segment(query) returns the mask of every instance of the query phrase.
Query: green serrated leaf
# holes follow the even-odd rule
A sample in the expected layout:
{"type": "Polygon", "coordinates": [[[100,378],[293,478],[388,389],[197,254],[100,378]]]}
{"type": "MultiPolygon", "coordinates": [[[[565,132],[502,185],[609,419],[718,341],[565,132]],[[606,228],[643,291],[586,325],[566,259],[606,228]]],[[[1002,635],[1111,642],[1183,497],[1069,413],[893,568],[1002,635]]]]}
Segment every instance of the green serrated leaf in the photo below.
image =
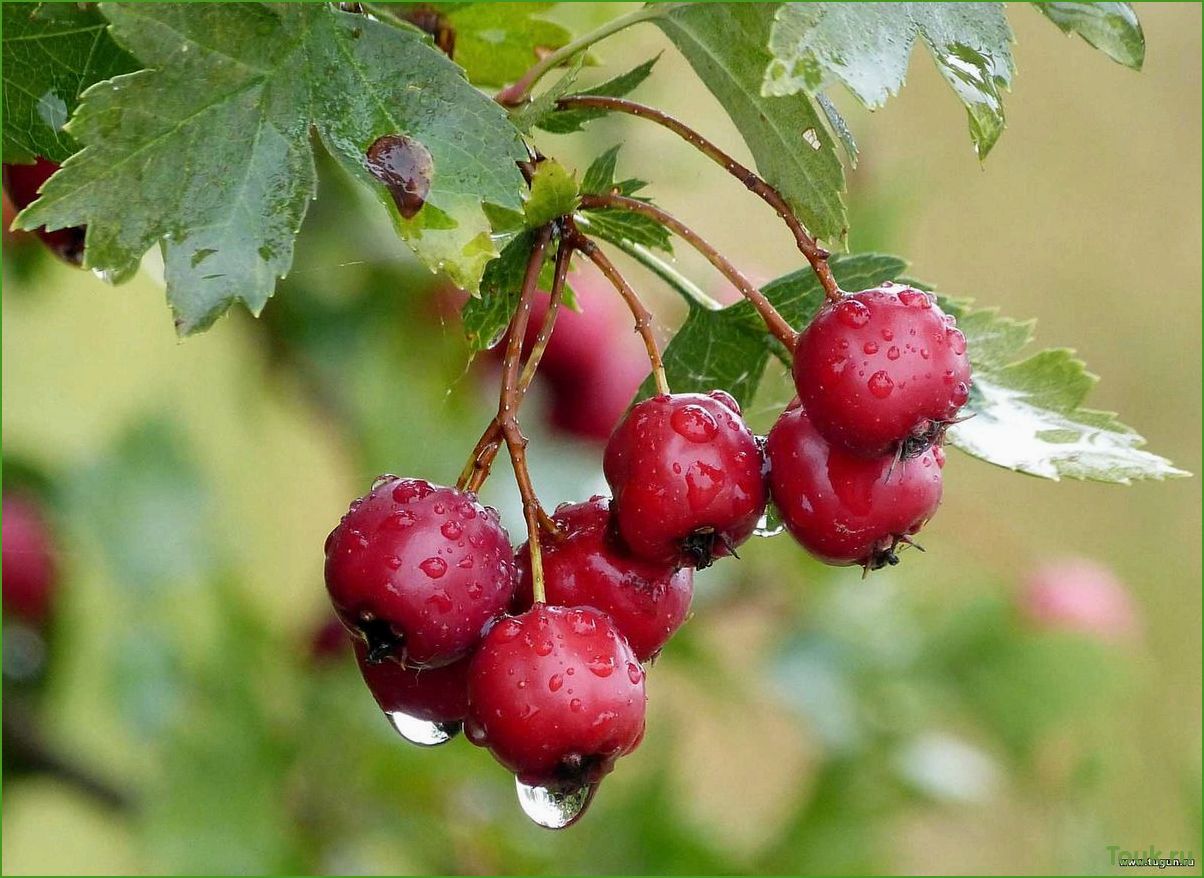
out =
{"type": "Polygon", "coordinates": [[[571,174],[558,162],[549,159],[541,162],[537,167],[532,177],[530,193],[525,206],[526,224],[531,228],[538,228],[562,216],[571,214],[577,207],[580,201],[580,195],[577,183],[571,174]]]}
{"type": "Polygon", "coordinates": [[[573,90],[578,76],[585,62],[585,55],[579,54],[574,59],[565,73],[554,83],[511,115],[514,125],[525,134],[529,134],[541,121],[554,113],[559,99],[573,90]]]}
{"type": "Polygon", "coordinates": [[[61,163],[80,148],[63,129],[78,104],[82,92],[95,83],[139,69],[136,61],[113,42],[107,30],[107,22],[91,3],[3,3],[2,11],[3,93],[3,149],[6,162],[28,162],[39,156],[61,163]]]}
{"type": "Polygon", "coordinates": [[[972,455],[1006,468],[1054,480],[1064,477],[1126,484],[1135,479],[1158,479],[1187,475],[1163,458],[1141,449],[1144,439],[1109,413],[1081,407],[1097,379],[1069,349],[1048,349],[1018,360],[1022,350],[1031,340],[1032,323],[1002,318],[992,309],[974,309],[962,302],[942,298],[942,307],[957,316],[974,369],[971,397],[964,411],[973,416],[949,430],[950,443],[972,455]]]}
{"type": "Polygon", "coordinates": [[[913,45],[918,37],[929,49],[939,70],[967,109],[972,139],[979,157],[984,159],[1005,127],[1000,91],[1009,87],[1014,68],[1010,48],[1012,35],[1004,14],[1003,3],[972,3],[785,3],[777,10],[768,46],[774,58],[765,68],[762,90],[765,95],[815,94],[832,81],[842,82],[867,108],[879,107],[902,86],[913,45]]]}
{"type": "Polygon", "coordinates": [[[541,2],[470,3],[449,13],[447,17],[455,32],[454,60],[466,70],[469,80],[481,86],[500,86],[518,79],[539,60],[540,52],[558,49],[567,43],[573,35],[557,23],[538,17],[556,4],[541,2]]]}
{"type": "Polygon", "coordinates": [[[761,93],[762,76],[772,57],[767,50],[776,4],[754,3],[683,3],[656,5],[651,20],[660,27],[681,52],[736,125],[749,148],[759,173],[781,192],[789,204],[816,236],[834,242],[843,242],[847,231],[843,200],[844,174],[830,137],[810,98],[802,92],[781,98],[770,98],[761,93]]]}
{"type": "MultiPolygon", "coordinates": [[[[653,67],[660,58],[659,54],[627,72],[589,89],[580,90],[578,94],[614,97],[625,96],[639,86],[650,74],[653,67]]],[[[536,122],[536,126],[550,133],[562,134],[580,131],[587,122],[606,116],[606,111],[597,109],[572,109],[552,112],[536,122]]]]}
{"type": "MultiPolygon", "coordinates": [[[[627,242],[672,253],[671,236],[664,227],[651,218],[625,210],[610,208],[585,211],[590,233],[616,244],[627,242]]],[[[582,184],[582,192],[597,194],[616,192],[625,195],[632,195],[644,187],[644,181],[632,179],[615,182],[614,177],[620,145],[616,145],[597,157],[586,170],[582,184]]]]}
{"type": "Polygon", "coordinates": [[[168,297],[182,335],[206,328],[236,300],[258,313],[291,263],[293,242],[316,184],[309,130],[316,129],[330,152],[358,179],[373,186],[392,212],[397,228],[427,265],[445,270],[457,285],[474,291],[486,264],[496,255],[483,202],[519,211],[524,185],[514,162],[526,157],[525,148],[501,108],[466,83],[458,69],[417,33],[315,4],[101,4],[119,43],[152,68],[97,85],[87,92],[67,129],[85,145],[46,186],[43,197],[18,217],[22,227],[88,225],[85,265],[122,280],[133,274],[143,253],[158,240],[163,246],[168,297]],[[410,219],[403,219],[378,181],[366,170],[365,151],[378,137],[399,132],[421,143],[432,156],[433,175],[424,206],[410,219]]]}
{"type": "Polygon", "coordinates": [[[1066,34],[1077,33],[1090,45],[1102,51],[1115,61],[1136,70],[1141,70],[1146,50],[1144,36],[1138,17],[1130,4],[1123,2],[1039,2],[1032,4],[1066,34]]]}

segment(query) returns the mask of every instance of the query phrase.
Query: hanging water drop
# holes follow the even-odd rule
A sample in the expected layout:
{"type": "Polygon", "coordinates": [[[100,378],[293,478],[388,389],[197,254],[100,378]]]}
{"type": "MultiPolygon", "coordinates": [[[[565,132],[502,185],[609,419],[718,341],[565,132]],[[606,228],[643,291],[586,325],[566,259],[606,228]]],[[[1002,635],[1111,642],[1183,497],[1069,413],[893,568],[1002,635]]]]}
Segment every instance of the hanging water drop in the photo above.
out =
{"type": "Polygon", "coordinates": [[[539,826],[549,829],[563,829],[573,824],[585,811],[592,800],[596,787],[593,783],[561,791],[554,791],[545,787],[528,785],[516,778],[516,785],[519,804],[526,816],[539,826]]]}
{"type": "Polygon", "coordinates": [[[406,740],[418,746],[429,747],[444,744],[461,732],[462,722],[434,722],[415,717],[400,711],[390,711],[384,714],[397,733],[406,740]]]}

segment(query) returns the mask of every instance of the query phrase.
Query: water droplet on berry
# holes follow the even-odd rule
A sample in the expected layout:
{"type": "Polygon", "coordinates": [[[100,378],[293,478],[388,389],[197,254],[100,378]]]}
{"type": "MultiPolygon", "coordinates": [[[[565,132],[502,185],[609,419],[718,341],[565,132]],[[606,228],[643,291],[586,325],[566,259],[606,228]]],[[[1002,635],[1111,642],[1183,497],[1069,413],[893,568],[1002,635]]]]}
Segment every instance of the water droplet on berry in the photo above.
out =
{"type": "Polygon", "coordinates": [[[710,413],[700,406],[696,405],[686,405],[674,410],[670,418],[671,425],[677,433],[691,442],[700,443],[713,439],[718,432],[718,425],[710,413]]]}
{"type": "Polygon", "coordinates": [[[614,657],[598,655],[592,657],[586,664],[589,670],[597,676],[603,678],[608,677],[614,672],[614,657]]]}
{"type": "Polygon", "coordinates": [[[837,305],[835,311],[838,320],[851,328],[860,328],[870,321],[870,310],[862,303],[855,300],[846,300],[837,305]]]}
{"type": "MultiPolygon", "coordinates": [[[[900,351],[898,347],[892,345],[887,352],[887,358],[892,361],[897,360],[900,355],[900,351]]],[[[884,373],[878,373],[881,374],[886,374],[884,373]]]]}
{"type": "Polygon", "coordinates": [[[582,700],[579,698],[574,698],[570,700],[569,707],[572,712],[581,712],[584,706],[582,700]]]}
{"type": "Polygon", "coordinates": [[[919,351],[921,358],[926,360],[930,358],[930,351],[926,348],[921,348],[919,351]]]}
{"type": "Polygon", "coordinates": [[[396,570],[400,569],[402,562],[400,558],[396,556],[390,556],[386,559],[385,563],[388,568],[392,570],[396,570]]]}
{"type": "Polygon", "coordinates": [[[431,594],[426,600],[426,603],[442,613],[446,613],[451,612],[454,607],[454,603],[450,596],[444,591],[439,591],[431,594]]]}
{"type": "Polygon", "coordinates": [[[927,308],[931,307],[931,301],[927,295],[921,291],[908,288],[903,290],[898,293],[898,298],[900,302],[906,306],[920,308],[927,308]]]}
{"type": "Polygon", "coordinates": [[[873,395],[880,399],[884,399],[890,395],[894,387],[894,383],[890,377],[883,369],[871,375],[867,383],[868,388],[873,395]]]}
{"type": "Polygon", "coordinates": [[[397,480],[398,476],[386,473],[378,476],[372,484],[371,489],[373,492],[380,488],[397,480]]]}
{"type": "Polygon", "coordinates": [[[476,516],[476,511],[473,504],[471,502],[465,501],[458,506],[457,510],[460,516],[466,521],[472,521],[476,516]]]}
{"type": "Polygon", "coordinates": [[[888,328],[883,328],[881,331],[881,335],[884,340],[889,342],[893,340],[894,336],[893,331],[888,328]]]}
{"type": "Polygon", "coordinates": [[[866,355],[872,355],[877,353],[879,349],[879,345],[873,341],[868,341],[863,345],[863,350],[866,355]]]}
{"type": "Polygon", "coordinates": [[[689,468],[686,474],[687,500],[690,508],[697,511],[708,506],[722,488],[726,479],[722,470],[701,461],[695,461],[689,468]]]}
{"type": "Polygon", "coordinates": [[[643,670],[636,663],[628,662],[627,667],[628,675],[629,679],[633,685],[638,685],[643,678],[643,670]]]}
{"type": "Polygon", "coordinates": [[[964,382],[958,382],[951,395],[951,399],[955,406],[960,408],[968,400],[969,394],[969,389],[964,382]]]}
{"type": "Polygon", "coordinates": [[[415,514],[408,510],[401,510],[386,517],[381,523],[381,529],[392,530],[403,530],[412,525],[415,521],[415,514]]]}
{"type": "Polygon", "coordinates": [[[546,640],[542,640],[535,643],[532,648],[536,655],[541,656],[548,656],[553,650],[554,646],[552,641],[550,639],[546,640]]]}
{"type": "Polygon", "coordinates": [[[965,354],[966,348],[966,340],[964,334],[959,330],[950,328],[947,332],[947,341],[952,352],[958,356],[965,354]]]}
{"type": "Polygon", "coordinates": [[[428,747],[446,743],[461,731],[462,726],[460,722],[439,723],[418,718],[399,711],[386,712],[386,717],[397,733],[406,740],[419,746],[428,747]]]}
{"type": "Polygon", "coordinates": [[[442,577],[447,571],[448,567],[446,561],[438,557],[433,556],[426,559],[419,564],[419,568],[430,578],[435,579],[442,577]]]}
{"type": "Polygon", "coordinates": [[[580,636],[587,636],[596,633],[596,623],[593,617],[586,613],[577,610],[572,612],[569,616],[569,623],[574,633],[580,636]]]}
{"type": "Polygon", "coordinates": [[[461,524],[454,520],[447,520],[441,527],[441,532],[446,539],[453,540],[458,540],[463,534],[463,528],[461,524]]]}
{"type": "Polygon", "coordinates": [[[419,480],[404,480],[394,488],[392,496],[395,503],[408,503],[414,500],[422,499],[434,492],[433,488],[428,484],[419,480]]]}
{"type": "Polygon", "coordinates": [[[771,521],[768,511],[765,511],[758,520],[754,530],[754,534],[761,537],[770,537],[778,535],[784,530],[784,526],[781,521],[771,521]]]}
{"type": "Polygon", "coordinates": [[[549,829],[563,829],[575,822],[586,810],[593,796],[595,785],[589,784],[578,787],[554,791],[544,787],[526,785],[516,778],[517,793],[520,806],[526,816],[539,826],[549,829]]]}
{"type": "Polygon", "coordinates": [[[549,690],[554,693],[560,690],[563,685],[563,676],[559,674],[554,674],[549,678],[548,685],[549,690]]]}
{"type": "Polygon", "coordinates": [[[471,555],[467,555],[457,563],[457,567],[461,569],[472,569],[474,566],[474,560],[471,555]]]}

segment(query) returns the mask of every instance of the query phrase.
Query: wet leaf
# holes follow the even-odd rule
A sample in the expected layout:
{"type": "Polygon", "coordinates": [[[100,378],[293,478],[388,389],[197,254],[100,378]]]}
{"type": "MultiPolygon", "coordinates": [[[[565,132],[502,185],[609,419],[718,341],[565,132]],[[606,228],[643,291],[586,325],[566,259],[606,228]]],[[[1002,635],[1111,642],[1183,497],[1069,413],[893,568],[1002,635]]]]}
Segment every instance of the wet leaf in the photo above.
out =
{"type": "Polygon", "coordinates": [[[808,95],[799,90],[785,97],[768,97],[761,92],[763,73],[773,59],[767,50],[776,4],[752,3],[671,3],[654,6],[656,14],[650,19],[661,28],[683,55],[732,119],[749,148],[758,172],[777,188],[814,234],[833,243],[843,242],[846,232],[846,215],[842,197],[844,186],[843,170],[823,121],[808,95]],[[809,131],[820,146],[815,149],[803,139],[809,131]]]}
{"type": "Polygon", "coordinates": [[[480,296],[470,299],[462,310],[463,326],[470,348],[474,353],[491,348],[502,338],[517,305],[529,256],[535,241],[535,231],[529,229],[518,234],[502,251],[499,257],[488,264],[480,283],[480,296]]]}
{"type": "Polygon", "coordinates": [[[206,328],[236,300],[257,314],[291,263],[294,239],[316,187],[309,130],[316,129],[327,148],[354,177],[375,189],[400,231],[427,266],[444,269],[456,285],[475,290],[486,263],[496,255],[483,203],[519,210],[523,181],[514,163],[527,153],[502,109],[466,83],[459,70],[419,33],[320,5],[245,4],[101,4],[118,41],[151,68],[91,89],[67,129],[85,145],[48,184],[43,197],[19,217],[23,227],[88,225],[85,264],[119,281],[133,275],[145,250],[159,241],[164,251],[168,297],[182,335],[206,328]],[[388,190],[368,169],[367,149],[382,135],[406,135],[429,151],[433,170],[426,202],[410,219],[399,213],[388,190]]]}
{"type": "Polygon", "coordinates": [[[92,4],[62,3],[3,3],[2,49],[3,53],[3,147],[5,162],[29,162],[39,155],[61,164],[80,147],[63,128],[78,104],[81,93],[96,82],[139,69],[136,61],[114,43],[107,30],[107,23],[92,4]]]}
{"type": "Polygon", "coordinates": [[[1010,48],[1012,37],[1001,3],[784,3],[776,12],[769,46],[774,59],[765,69],[762,91],[767,95],[815,94],[832,82],[842,82],[866,107],[878,108],[902,86],[913,44],[919,39],[928,47],[940,72],[967,109],[972,139],[979,157],[984,159],[1002,132],[1004,121],[1001,92],[1009,87],[1014,68],[1010,48]]]}
{"type": "Polygon", "coordinates": [[[1032,4],[1065,33],[1077,33],[1087,42],[1119,63],[1139,71],[1144,63],[1145,47],[1144,35],[1136,13],[1128,2],[1040,2],[1032,4]]]}

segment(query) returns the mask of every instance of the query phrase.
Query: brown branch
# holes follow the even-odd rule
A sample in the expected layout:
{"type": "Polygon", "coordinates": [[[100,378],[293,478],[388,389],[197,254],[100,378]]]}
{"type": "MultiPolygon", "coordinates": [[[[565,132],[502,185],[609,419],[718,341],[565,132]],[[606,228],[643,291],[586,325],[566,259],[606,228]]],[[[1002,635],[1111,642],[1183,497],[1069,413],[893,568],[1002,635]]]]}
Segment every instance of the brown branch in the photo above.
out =
{"type": "Polygon", "coordinates": [[[602,272],[623,298],[635,320],[635,331],[640,334],[645,346],[658,393],[667,396],[670,392],[660,351],[652,331],[652,314],[618,270],[594,242],[572,227],[574,234],[572,241],[572,246],[592,261],[602,272]]]}
{"type": "Polygon", "coordinates": [[[590,108],[624,113],[655,122],[678,135],[741,181],[747,188],[771,206],[794,235],[798,248],[808,260],[829,300],[839,300],[841,292],[828,264],[829,254],[806,229],[779,191],[754,172],[735,160],[720,148],[680,121],[661,111],[626,99],[594,95],[568,95],[557,100],[557,108],[590,108]]]}
{"type": "Polygon", "coordinates": [[[671,214],[650,203],[617,194],[595,195],[582,195],[581,207],[585,209],[596,208],[615,208],[642,214],[666,226],[696,249],[738,289],[753,305],[770,331],[792,353],[797,335],[793,329],[757,287],[713,246],[671,214]]]}

